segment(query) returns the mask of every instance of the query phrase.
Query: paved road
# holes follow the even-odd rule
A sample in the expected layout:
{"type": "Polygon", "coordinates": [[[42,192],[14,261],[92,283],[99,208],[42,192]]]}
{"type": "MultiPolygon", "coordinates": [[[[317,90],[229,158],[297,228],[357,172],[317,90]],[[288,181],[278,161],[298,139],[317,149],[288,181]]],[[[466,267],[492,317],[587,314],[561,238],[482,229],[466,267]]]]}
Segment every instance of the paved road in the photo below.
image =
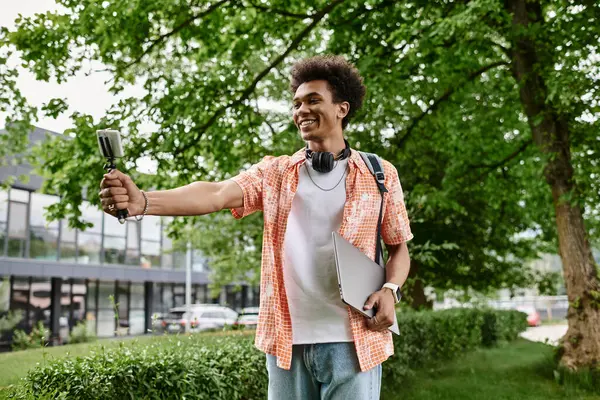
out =
{"type": "Polygon", "coordinates": [[[565,324],[561,324],[559,325],[548,325],[536,327],[531,327],[521,334],[520,336],[533,341],[545,342],[547,339],[549,344],[556,345],[559,339],[566,333],[568,326],[565,324]]]}

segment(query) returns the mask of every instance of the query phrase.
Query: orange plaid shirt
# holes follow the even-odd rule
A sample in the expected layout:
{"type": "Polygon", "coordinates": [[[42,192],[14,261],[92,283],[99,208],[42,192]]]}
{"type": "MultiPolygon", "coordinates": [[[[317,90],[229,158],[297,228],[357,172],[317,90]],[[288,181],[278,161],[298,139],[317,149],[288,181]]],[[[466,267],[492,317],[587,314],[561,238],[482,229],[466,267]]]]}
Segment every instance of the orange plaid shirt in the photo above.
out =
{"type": "MultiPolygon", "coordinates": [[[[264,221],[260,293],[259,320],[255,340],[256,347],[262,351],[277,356],[277,366],[287,370],[291,369],[292,347],[292,326],[285,289],[283,271],[283,245],[287,222],[299,181],[299,169],[305,160],[305,153],[303,149],[290,156],[268,157],[232,179],[240,186],[243,192],[243,207],[230,210],[235,218],[241,218],[257,211],[263,211],[264,221]]],[[[381,197],[374,178],[358,152],[352,150],[349,160],[349,171],[346,180],[346,198],[340,235],[373,259],[375,255],[377,226],[381,197]]],[[[385,194],[382,227],[382,238],[386,244],[395,245],[408,241],[413,237],[410,228],[401,187],[396,169],[388,161],[383,161],[385,176],[385,185],[389,192],[385,194]]],[[[366,371],[381,363],[394,353],[392,338],[390,331],[378,332],[368,330],[365,316],[348,307],[351,329],[361,371],[366,371]]]]}

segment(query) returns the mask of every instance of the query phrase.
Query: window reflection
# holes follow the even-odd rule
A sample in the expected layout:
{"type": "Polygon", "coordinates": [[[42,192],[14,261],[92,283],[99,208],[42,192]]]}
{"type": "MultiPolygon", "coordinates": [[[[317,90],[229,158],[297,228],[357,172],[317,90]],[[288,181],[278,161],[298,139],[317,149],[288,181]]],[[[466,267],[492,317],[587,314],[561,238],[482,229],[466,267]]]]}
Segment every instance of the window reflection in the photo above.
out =
{"type": "Polygon", "coordinates": [[[69,228],[67,220],[61,220],[61,230],[60,253],[60,260],[66,262],[76,262],[76,230],[69,228]]]}
{"type": "Polygon", "coordinates": [[[144,284],[132,283],[130,289],[130,334],[134,335],[144,333],[145,320],[144,305],[144,284]]]}
{"type": "Polygon", "coordinates": [[[208,289],[206,284],[201,284],[203,285],[197,285],[195,288],[195,302],[203,304],[204,303],[208,303],[208,289]]]}
{"type": "Polygon", "coordinates": [[[22,319],[15,329],[22,329],[29,330],[29,299],[30,289],[29,278],[15,276],[13,279],[13,284],[11,298],[11,309],[15,311],[19,309],[22,313],[23,318],[22,319]]]}
{"type": "Polygon", "coordinates": [[[161,237],[161,221],[160,217],[156,216],[145,216],[141,222],[142,226],[142,239],[144,239],[156,241],[160,241],[161,237]]]}
{"type": "Polygon", "coordinates": [[[162,308],[163,312],[168,312],[170,308],[174,307],[173,303],[173,299],[172,284],[168,283],[164,283],[162,289],[162,308]]]}
{"type": "Polygon", "coordinates": [[[6,236],[7,222],[8,194],[7,192],[0,189],[0,256],[4,256],[5,238],[6,236]]]}
{"type": "Polygon", "coordinates": [[[5,191],[0,189],[0,223],[6,223],[7,219],[8,198],[8,193],[5,191]]]}
{"type": "Polygon", "coordinates": [[[185,269],[186,265],[186,254],[180,251],[176,251],[172,253],[173,263],[173,269],[185,269]]]}
{"type": "Polygon", "coordinates": [[[126,225],[127,225],[127,242],[126,265],[139,265],[140,261],[139,256],[139,235],[140,223],[133,221],[128,221],[126,225]]]}
{"type": "Polygon", "coordinates": [[[9,196],[11,201],[26,202],[26,204],[29,200],[29,192],[24,190],[17,189],[11,188],[9,192],[9,196]]]}
{"type": "Polygon", "coordinates": [[[115,296],[115,282],[99,282],[98,289],[98,300],[97,323],[97,335],[100,337],[105,337],[114,336],[116,326],[115,319],[115,315],[113,303],[115,296]],[[112,295],[113,301],[110,300],[112,295]]]}
{"type": "Polygon", "coordinates": [[[46,229],[42,227],[32,227],[30,230],[30,257],[35,259],[52,260],[56,260],[58,253],[58,230],[46,229]]]}
{"type": "Polygon", "coordinates": [[[143,240],[142,243],[142,251],[141,266],[144,268],[155,268],[160,267],[161,258],[160,255],[160,243],[158,242],[143,240]]]}
{"type": "Polygon", "coordinates": [[[105,215],[104,222],[104,233],[107,235],[125,237],[126,233],[127,224],[121,224],[116,217],[109,215],[105,215]]]}
{"type": "Polygon", "coordinates": [[[85,230],[86,233],[102,233],[102,217],[103,213],[97,207],[92,205],[88,202],[84,201],[79,209],[81,210],[83,219],[87,222],[93,223],[93,226],[85,230]]]}
{"type": "Polygon", "coordinates": [[[129,334],[129,282],[118,282],[118,288],[115,307],[116,306],[118,314],[117,313],[118,321],[118,335],[125,335],[129,334]]]}
{"type": "Polygon", "coordinates": [[[9,257],[25,257],[25,248],[27,225],[26,215],[27,213],[27,204],[15,202],[11,202],[10,207],[10,212],[8,220],[8,246],[7,253],[9,257]]]}
{"type": "Polygon", "coordinates": [[[90,331],[96,333],[97,329],[97,310],[96,306],[97,294],[97,281],[93,280],[88,282],[87,287],[87,297],[86,301],[87,309],[86,316],[85,314],[86,325],[90,331]]]}
{"type": "Polygon", "coordinates": [[[67,281],[62,283],[61,288],[61,304],[59,322],[59,334],[60,338],[64,341],[68,340],[70,329],[70,320],[72,305],[72,300],[71,285],[69,281],[67,281]]]}
{"type": "Polygon", "coordinates": [[[125,264],[125,249],[126,243],[124,238],[105,236],[104,241],[104,263],[113,264],[125,264]]]}
{"type": "Polygon", "coordinates": [[[79,252],[77,259],[78,263],[89,264],[100,264],[101,235],[79,232],[77,236],[78,236],[78,240],[79,252]]]}
{"type": "Polygon", "coordinates": [[[71,330],[80,322],[85,322],[86,298],[87,293],[85,281],[81,280],[73,280],[72,283],[71,294],[72,292],[71,304],[69,318],[69,326],[71,330]]]}
{"type": "Polygon", "coordinates": [[[192,261],[192,271],[203,271],[205,270],[205,266],[206,260],[205,258],[200,250],[193,250],[192,261]]]}
{"type": "Polygon", "coordinates": [[[168,269],[172,269],[173,267],[173,255],[171,251],[172,249],[172,243],[171,239],[166,236],[163,236],[162,251],[162,267],[168,269]]]}
{"type": "Polygon", "coordinates": [[[32,193],[31,196],[30,224],[32,226],[36,226],[52,228],[58,228],[59,223],[58,221],[48,222],[45,216],[47,212],[46,208],[51,205],[59,202],[59,197],[53,196],[37,193],[32,193]]]}

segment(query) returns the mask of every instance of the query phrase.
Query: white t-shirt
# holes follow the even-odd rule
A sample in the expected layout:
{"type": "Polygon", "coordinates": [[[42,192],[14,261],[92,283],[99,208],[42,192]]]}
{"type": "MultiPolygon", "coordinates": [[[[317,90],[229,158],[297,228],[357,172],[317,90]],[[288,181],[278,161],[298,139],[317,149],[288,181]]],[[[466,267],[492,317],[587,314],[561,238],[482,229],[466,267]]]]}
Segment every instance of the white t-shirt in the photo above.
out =
{"type": "Polygon", "coordinates": [[[348,159],[339,161],[330,173],[320,173],[314,170],[308,159],[300,168],[298,188],[293,200],[284,240],[284,260],[283,267],[285,287],[292,324],[293,344],[340,342],[353,341],[348,315],[347,306],[340,300],[331,233],[339,230],[342,222],[344,205],[346,200],[346,187],[345,182],[348,170],[348,159]],[[316,186],[315,183],[326,190],[335,187],[332,191],[325,191],[316,186]],[[310,167],[310,177],[306,171],[310,167]]]}

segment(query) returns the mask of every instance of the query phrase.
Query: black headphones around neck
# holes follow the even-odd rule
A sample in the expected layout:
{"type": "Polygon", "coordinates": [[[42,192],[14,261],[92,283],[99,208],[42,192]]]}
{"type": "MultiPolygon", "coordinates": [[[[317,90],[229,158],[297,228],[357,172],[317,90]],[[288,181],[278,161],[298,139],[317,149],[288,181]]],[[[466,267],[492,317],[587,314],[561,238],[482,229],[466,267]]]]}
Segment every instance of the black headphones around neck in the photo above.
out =
{"type": "Polygon", "coordinates": [[[351,153],[350,147],[348,141],[344,139],[345,147],[336,157],[330,152],[315,152],[309,149],[307,144],[305,152],[306,152],[306,159],[312,159],[312,167],[315,171],[325,173],[327,173],[334,169],[336,159],[337,160],[345,159],[349,157],[351,153]]]}

